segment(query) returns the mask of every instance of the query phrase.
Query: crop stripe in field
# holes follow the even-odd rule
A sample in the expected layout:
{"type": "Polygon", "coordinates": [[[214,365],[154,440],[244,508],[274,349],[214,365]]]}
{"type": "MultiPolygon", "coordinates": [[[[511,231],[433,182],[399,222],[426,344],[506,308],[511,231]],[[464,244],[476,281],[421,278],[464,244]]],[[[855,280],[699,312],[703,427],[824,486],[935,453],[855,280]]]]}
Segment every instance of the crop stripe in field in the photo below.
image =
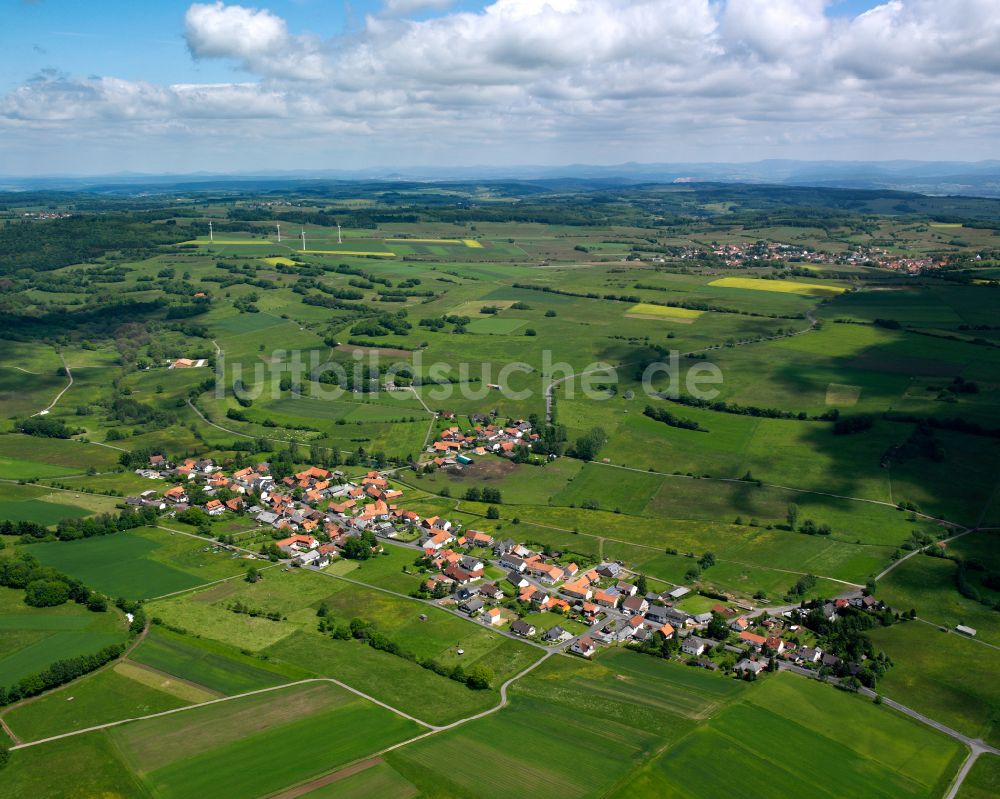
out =
{"type": "Polygon", "coordinates": [[[364,762],[379,758],[388,753],[475,720],[489,716],[502,710],[508,703],[508,688],[515,682],[528,674],[544,662],[556,652],[548,651],[539,659],[500,685],[500,702],[495,706],[487,710],[442,726],[433,727],[426,732],[409,739],[396,743],[373,754],[367,755],[349,763],[338,766],[336,770],[285,789],[278,793],[270,795],[274,799],[295,799],[331,782],[331,777],[364,762]]]}
{"type": "MultiPolygon", "coordinates": [[[[150,598],[145,601],[149,602],[164,599],[200,590],[208,587],[238,579],[245,579],[245,573],[238,573],[233,575],[188,588],[187,588],[150,598]]],[[[281,563],[274,563],[261,567],[257,570],[261,572],[277,567],[281,563]]],[[[162,530],[167,528],[158,528],[162,530]]]]}
{"type": "Polygon", "coordinates": [[[143,716],[122,719],[12,746],[11,751],[36,746],[71,737],[123,725],[134,722],[138,722],[189,711],[208,706],[312,683],[332,683],[345,690],[394,713],[399,716],[425,727],[434,732],[445,728],[432,725],[364,693],[334,678],[323,677],[319,678],[310,678],[255,690],[236,695],[224,697],[143,716]]]}
{"type": "MultiPolygon", "coordinates": [[[[762,487],[802,494],[810,494],[849,501],[872,504],[897,509],[898,505],[882,500],[844,495],[812,489],[801,488],[761,482],[762,487]]],[[[715,482],[738,484],[747,482],[739,478],[711,477],[700,477],[646,470],[615,464],[592,461],[594,465],[631,471],[646,474],[653,474],[666,477],[689,480],[703,480],[715,482]]],[[[917,511],[909,511],[926,520],[945,524],[954,528],[965,529],[963,525],[941,517],[937,517],[917,511]]]]}

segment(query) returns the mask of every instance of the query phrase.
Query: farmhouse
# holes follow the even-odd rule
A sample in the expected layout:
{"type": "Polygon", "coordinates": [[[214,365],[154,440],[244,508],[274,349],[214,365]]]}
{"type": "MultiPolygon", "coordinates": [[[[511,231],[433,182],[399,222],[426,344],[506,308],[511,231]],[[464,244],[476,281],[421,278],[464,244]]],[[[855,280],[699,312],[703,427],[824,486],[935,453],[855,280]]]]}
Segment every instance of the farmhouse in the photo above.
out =
{"type": "Polygon", "coordinates": [[[686,638],[681,645],[681,649],[684,654],[695,656],[700,656],[708,648],[716,643],[710,640],[697,637],[692,635],[686,638]]]}
{"type": "Polygon", "coordinates": [[[765,663],[758,661],[745,658],[738,661],[734,668],[737,672],[744,673],[748,672],[756,675],[763,671],[767,668],[765,663]]]}
{"type": "Polygon", "coordinates": [[[495,601],[501,601],[504,597],[504,593],[502,589],[493,582],[485,582],[480,587],[480,591],[483,596],[495,601]]]}
{"type": "Polygon", "coordinates": [[[491,626],[496,626],[502,623],[503,619],[501,611],[499,608],[491,608],[482,615],[483,621],[491,626]]]}
{"type": "Polygon", "coordinates": [[[591,658],[597,650],[595,641],[589,636],[585,635],[580,638],[571,645],[570,650],[575,653],[587,658],[591,658]]]}
{"type": "Polygon", "coordinates": [[[586,601],[590,600],[592,596],[592,591],[590,587],[590,583],[585,579],[579,579],[573,582],[564,584],[561,588],[562,593],[574,598],[586,601]]]}
{"type": "Polygon", "coordinates": [[[649,607],[649,602],[643,597],[631,596],[622,601],[622,610],[629,613],[634,614],[644,615],[649,607]]]}
{"type": "Polygon", "coordinates": [[[318,540],[311,536],[305,535],[294,535],[276,542],[276,546],[283,552],[287,553],[308,551],[317,548],[319,543],[318,540]]]}

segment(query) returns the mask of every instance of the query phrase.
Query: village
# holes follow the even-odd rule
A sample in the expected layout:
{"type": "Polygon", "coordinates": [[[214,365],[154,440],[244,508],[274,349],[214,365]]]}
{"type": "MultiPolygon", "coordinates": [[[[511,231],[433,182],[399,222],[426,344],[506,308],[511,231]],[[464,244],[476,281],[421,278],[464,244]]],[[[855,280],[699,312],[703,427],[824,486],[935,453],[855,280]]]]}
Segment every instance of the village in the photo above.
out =
{"type": "Polygon", "coordinates": [[[836,253],[814,250],[808,247],[772,241],[759,241],[754,243],[714,244],[706,249],[694,247],[687,248],[679,255],[682,260],[700,259],[708,252],[729,267],[746,267],[786,263],[793,267],[797,264],[820,264],[834,266],[866,266],[886,269],[910,275],[917,275],[926,270],[937,269],[947,265],[947,259],[923,257],[907,257],[896,255],[881,247],[871,246],[856,246],[844,252],[836,253]]]}
{"type": "MultiPolygon", "coordinates": [[[[591,659],[602,646],[626,645],[655,656],[683,659],[691,665],[753,679],[761,672],[795,666],[849,679],[864,673],[864,665],[822,650],[804,620],[818,616],[832,623],[844,612],[883,612],[881,603],[859,591],[831,602],[767,608],[724,596],[705,610],[693,613],[678,606],[699,593],[688,585],[650,591],[647,578],[616,561],[584,563],[579,556],[507,537],[501,539],[436,515],[423,517],[405,507],[403,488],[395,487],[390,472],[371,471],[349,480],[343,472],[312,466],[277,480],[266,462],[227,472],[211,459],[186,459],[176,465],[156,453],[137,474],[173,483],[166,491],[149,490],[127,499],[128,505],[154,508],[168,516],[186,520],[230,514],[251,519],[267,536],[258,553],[246,552],[243,557],[281,562],[287,567],[322,571],[338,560],[369,560],[396,546],[412,552],[413,597],[435,605],[506,636],[591,659]]],[[[427,450],[428,468],[461,468],[475,457],[515,458],[539,438],[527,421],[510,419],[505,426],[477,418],[471,431],[450,425],[427,450]]]]}

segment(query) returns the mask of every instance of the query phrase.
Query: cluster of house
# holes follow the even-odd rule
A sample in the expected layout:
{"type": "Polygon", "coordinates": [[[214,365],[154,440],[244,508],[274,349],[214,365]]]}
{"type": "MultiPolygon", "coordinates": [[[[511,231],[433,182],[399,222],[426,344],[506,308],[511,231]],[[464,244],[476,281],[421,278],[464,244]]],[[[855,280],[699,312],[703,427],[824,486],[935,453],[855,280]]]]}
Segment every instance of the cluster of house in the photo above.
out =
{"type": "MultiPolygon", "coordinates": [[[[428,451],[434,455],[433,463],[439,467],[450,467],[472,464],[472,455],[483,456],[489,454],[513,457],[521,446],[529,448],[540,438],[529,422],[522,420],[509,420],[507,425],[498,425],[488,417],[473,417],[474,427],[469,431],[464,431],[458,426],[454,425],[442,431],[438,439],[429,446],[428,451]]],[[[454,419],[456,414],[450,412],[443,412],[440,417],[454,419]]]]}
{"type": "Polygon", "coordinates": [[[151,506],[176,514],[189,509],[192,486],[197,486],[205,500],[199,507],[212,517],[230,512],[248,515],[260,526],[286,536],[274,542],[284,554],[299,564],[323,567],[336,557],[349,538],[361,538],[366,531],[384,538],[395,538],[401,530],[418,526],[422,520],[416,513],[400,508],[396,502],[403,493],[391,487],[380,473],[372,471],[359,480],[345,481],[343,473],[313,466],[280,480],[274,480],[268,463],[261,463],[226,474],[210,459],[201,460],[189,459],[178,465],[170,464],[162,455],[152,455],[148,466],[135,472],[147,477],[172,479],[178,483],[163,492],[149,491],[128,499],[129,504],[151,506]]]}
{"type": "MultiPolygon", "coordinates": [[[[494,628],[506,625],[507,632],[553,644],[570,642],[569,651],[591,658],[600,645],[634,641],[640,643],[657,633],[680,640],[681,651],[698,665],[714,670],[718,665],[705,654],[721,644],[703,635],[717,613],[724,616],[733,634],[724,647],[739,656],[737,672],[763,672],[772,656],[803,665],[841,667],[840,658],[817,647],[802,646],[782,636],[797,640],[800,629],[794,610],[779,616],[752,617],[719,602],[706,612],[691,614],[676,605],[690,590],[682,586],[660,593],[641,593],[617,561],[582,569],[575,562],[558,562],[555,556],[532,551],[527,545],[509,539],[497,541],[483,532],[467,531],[463,534],[452,531],[446,521],[425,519],[426,529],[420,543],[436,572],[425,581],[429,590],[443,584],[459,610],[494,628]],[[542,630],[514,609],[529,606],[531,615],[544,610],[583,622],[587,627],[585,634],[575,636],[558,625],[542,630]],[[485,579],[485,569],[491,564],[507,572],[503,580],[485,579]]],[[[839,599],[822,607],[829,621],[850,605],[865,610],[877,610],[881,605],[873,597],[861,596],[851,599],[839,599]]],[[[858,664],[844,664],[849,674],[860,668],[858,664]]]]}
{"type": "MultiPolygon", "coordinates": [[[[801,245],[760,241],[756,242],[743,242],[711,246],[709,251],[728,266],[739,267],[791,261],[835,265],[875,266],[911,274],[916,274],[926,269],[939,268],[946,265],[947,261],[925,257],[915,258],[901,257],[879,247],[858,246],[844,252],[836,253],[817,251],[801,245]]],[[[681,259],[696,259],[703,255],[704,250],[690,246],[680,255],[681,259]]]]}
{"type": "MultiPolygon", "coordinates": [[[[405,532],[405,538],[416,543],[431,571],[423,587],[444,603],[492,628],[551,644],[569,644],[569,650],[590,659],[602,644],[645,641],[657,633],[680,640],[681,652],[698,665],[715,670],[717,664],[705,655],[722,643],[702,635],[718,613],[722,615],[735,635],[722,646],[739,656],[737,671],[756,673],[765,669],[773,656],[803,665],[842,666],[840,659],[815,647],[796,645],[782,636],[798,632],[796,611],[754,618],[720,603],[703,613],[690,614],[676,605],[690,590],[682,586],[660,593],[641,593],[619,562],[607,562],[588,568],[556,555],[539,552],[511,539],[497,540],[488,533],[457,527],[439,516],[423,517],[398,505],[403,494],[375,470],[356,480],[346,480],[343,473],[313,466],[276,481],[265,462],[226,474],[210,459],[188,459],[176,465],[154,454],[147,467],[136,471],[149,477],[171,478],[177,483],[161,494],[152,490],[128,499],[129,503],[177,512],[189,509],[189,494],[196,485],[202,509],[212,517],[229,512],[250,515],[259,526],[272,528],[280,551],[298,565],[323,569],[355,537],[376,551],[382,548],[375,537],[391,540],[405,532]],[[585,633],[574,635],[559,624],[540,631],[528,618],[543,610],[584,624],[585,633]]],[[[873,597],[861,596],[827,603],[821,610],[831,622],[848,605],[867,611],[882,607],[873,597]]],[[[844,664],[849,671],[858,664],[844,664]]]]}
{"type": "MultiPolygon", "coordinates": [[[[724,645],[724,649],[740,656],[735,666],[736,671],[757,674],[767,669],[770,658],[777,658],[800,666],[837,668],[843,665],[847,674],[854,676],[862,666],[852,662],[844,663],[841,658],[816,646],[800,645],[782,637],[786,632],[795,637],[802,629],[795,621],[798,611],[784,611],[780,617],[766,616],[759,618],[737,615],[729,621],[729,629],[737,635],[736,643],[724,645]]],[[[703,655],[719,646],[720,641],[691,634],[681,642],[681,653],[692,658],[696,665],[712,670],[717,669],[717,664],[703,655]]],[[[871,596],[860,596],[848,600],[841,598],[823,605],[822,612],[829,622],[835,620],[841,611],[849,606],[868,611],[879,610],[883,605],[871,596]]],[[[712,612],[734,617],[736,611],[719,604],[712,608],[712,612]]]]}

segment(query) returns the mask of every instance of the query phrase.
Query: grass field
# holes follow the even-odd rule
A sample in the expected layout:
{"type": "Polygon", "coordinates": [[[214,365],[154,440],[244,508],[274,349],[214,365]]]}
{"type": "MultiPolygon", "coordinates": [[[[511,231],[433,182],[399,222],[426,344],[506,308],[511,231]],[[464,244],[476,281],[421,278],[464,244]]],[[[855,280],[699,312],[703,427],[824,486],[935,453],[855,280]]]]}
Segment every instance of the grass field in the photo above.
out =
{"type": "Polygon", "coordinates": [[[115,610],[96,614],[72,602],[52,608],[33,608],[23,603],[24,591],[0,587],[0,685],[7,686],[28,675],[38,672],[57,660],[96,652],[106,646],[126,640],[126,627],[123,617],[115,610]]]}
{"type": "Polygon", "coordinates": [[[129,677],[127,668],[122,671],[117,664],[76,681],[69,685],[31,701],[15,707],[3,714],[4,721],[24,741],[31,741],[126,718],[137,717],[185,706],[189,703],[171,694],[148,686],[129,677]]]}
{"type": "Polygon", "coordinates": [[[72,799],[76,797],[92,797],[153,799],[147,788],[119,757],[116,746],[104,733],[90,733],[19,751],[13,754],[10,764],[5,769],[0,793],[11,799],[28,799],[45,796],[55,799],[72,799]],[[52,768],[52,762],[58,762],[59,768],[52,768]]]}
{"type": "Polygon", "coordinates": [[[958,799],[990,799],[1000,794],[1000,757],[988,754],[984,754],[978,758],[963,783],[957,795],[958,799]]]}
{"type": "Polygon", "coordinates": [[[77,541],[39,544],[33,546],[31,552],[44,564],[53,566],[112,596],[145,599],[197,586],[210,581],[236,575],[245,569],[243,562],[224,552],[205,552],[206,542],[154,528],[140,528],[135,530],[77,541]]]}
{"type": "Polygon", "coordinates": [[[306,685],[208,706],[93,733],[17,753],[5,775],[4,796],[16,797],[35,795],[57,796],[186,797],[210,795],[234,799],[250,799],[311,777],[420,733],[424,728],[328,683],[306,685]],[[58,776],[40,767],[39,752],[59,757],[58,776]],[[288,758],[288,752],[310,753],[306,756],[288,758]]]}
{"type": "Polygon", "coordinates": [[[525,326],[525,320],[506,317],[485,318],[475,319],[469,324],[467,328],[470,332],[480,334],[491,334],[504,335],[513,333],[525,326]]]}
{"type": "Polygon", "coordinates": [[[1000,744],[1000,688],[993,677],[1000,668],[1000,652],[959,634],[945,634],[934,626],[918,622],[902,624],[873,630],[870,636],[876,648],[885,651],[892,659],[894,665],[878,684],[880,692],[972,737],[1000,744]]]}
{"type": "Polygon", "coordinates": [[[877,597],[900,611],[916,609],[919,617],[929,622],[952,629],[959,624],[967,625],[977,630],[977,638],[996,645],[1000,645],[1000,616],[997,612],[959,594],[955,587],[954,578],[957,567],[952,561],[923,555],[916,555],[897,567],[878,583],[877,597]]]}
{"type": "Polygon", "coordinates": [[[623,651],[604,654],[593,664],[553,657],[513,687],[510,707],[502,712],[393,752],[385,759],[428,796],[497,797],[536,797],[540,795],[595,797],[604,795],[657,749],[682,738],[702,718],[742,691],[739,684],[623,651]],[[494,764],[489,770],[451,769],[447,764],[469,760],[494,764]]]}
{"type": "Polygon", "coordinates": [[[78,441],[33,437],[17,434],[0,435],[0,479],[31,480],[41,478],[56,478],[83,474],[89,469],[105,472],[117,467],[117,456],[114,451],[103,447],[89,446],[78,441]]]}
{"type": "Polygon", "coordinates": [[[236,648],[208,640],[186,636],[154,625],[147,637],[130,656],[131,660],[219,694],[232,695],[281,684],[305,676],[303,670],[283,668],[242,653],[236,648]]]}
{"type": "Polygon", "coordinates": [[[828,298],[844,293],[846,289],[836,286],[806,283],[784,280],[763,280],[751,278],[726,277],[711,281],[708,285],[723,288],[745,289],[781,293],[788,293],[820,298],[828,298]]]}
{"type": "Polygon", "coordinates": [[[101,497],[75,493],[71,491],[57,491],[34,485],[0,484],[0,519],[8,519],[14,521],[33,521],[47,526],[55,524],[63,519],[82,518],[96,512],[106,512],[114,510],[118,500],[108,497],[101,497]]]}
{"type": "Polygon", "coordinates": [[[753,687],[744,700],[731,705],[637,773],[621,792],[635,796],[721,796],[747,792],[757,795],[772,795],[775,785],[796,785],[805,794],[816,796],[940,797],[965,754],[958,743],[912,720],[873,705],[870,701],[791,675],[779,675],[753,687]],[[808,752],[808,769],[801,769],[788,752],[808,752]]]}

